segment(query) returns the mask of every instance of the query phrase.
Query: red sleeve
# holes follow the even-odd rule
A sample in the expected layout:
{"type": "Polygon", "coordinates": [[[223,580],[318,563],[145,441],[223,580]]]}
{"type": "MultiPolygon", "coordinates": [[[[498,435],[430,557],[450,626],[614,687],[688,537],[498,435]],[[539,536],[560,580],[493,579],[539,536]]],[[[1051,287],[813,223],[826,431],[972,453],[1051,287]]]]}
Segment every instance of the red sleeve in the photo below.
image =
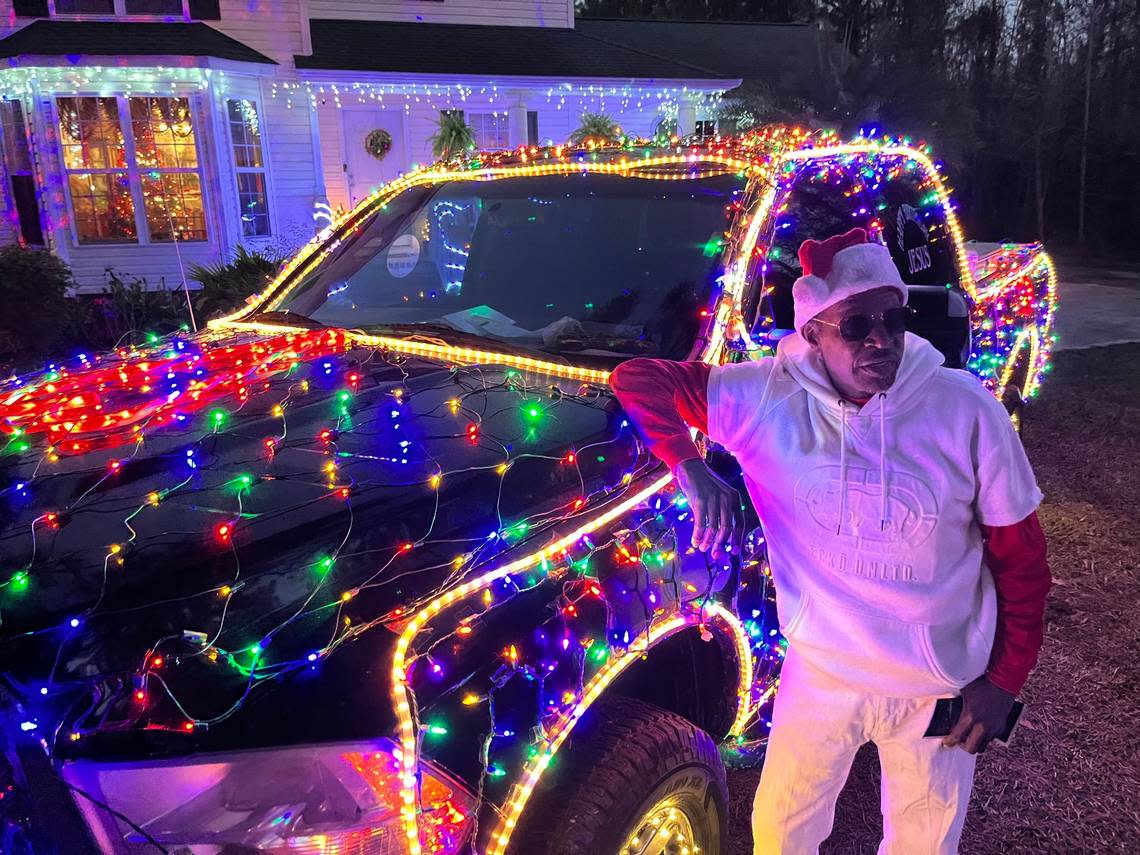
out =
{"type": "Polygon", "coordinates": [[[677,362],[668,360],[637,358],[619,364],[610,375],[610,384],[626,412],[638,428],[653,453],[672,469],[680,462],[701,456],[688,431],[689,425],[707,434],[708,400],[707,389],[711,366],[701,362],[677,362]]]}
{"type": "Polygon", "coordinates": [[[994,580],[998,606],[997,623],[994,644],[986,674],[994,684],[1014,694],[1021,690],[1037,660],[1039,650],[1043,642],[1045,600],[1052,581],[1047,559],[1045,538],[1035,512],[1018,523],[999,527],[982,526],[986,562],[994,580]]]}

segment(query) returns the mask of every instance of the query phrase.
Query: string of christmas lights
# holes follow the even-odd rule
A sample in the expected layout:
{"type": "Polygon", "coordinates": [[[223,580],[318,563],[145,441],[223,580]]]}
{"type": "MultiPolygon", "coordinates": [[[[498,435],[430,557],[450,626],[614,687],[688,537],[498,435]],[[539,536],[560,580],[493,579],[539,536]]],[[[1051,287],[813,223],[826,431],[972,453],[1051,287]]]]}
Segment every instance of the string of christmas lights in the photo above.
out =
{"type": "MultiPolygon", "coordinates": [[[[369,104],[382,109],[392,108],[407,112],[420,107],[436,110],[462,108],[470,99],[504,112],[517,101],[516,87],[500,87],[496,83],[479,84],[430,82],[412,83],[401,81],[345,83],[320,78],[295,82],[272,82],[270,97],[282,99],[289,110],[298,105],[314,109],[326,101],[339,110],[345,104],[369,104]]],[[[716,115],[723,97],[723,91],[697,89],[687,86],[651,86],[628,84],[598,84],[562,82],[556,86],[537,87],[531,103],[539,101],[557,110],[593,111],[598,112],[653,109],[663,116],[676,115],[679,102],[690,103],[703,114],[716,115]]]]}

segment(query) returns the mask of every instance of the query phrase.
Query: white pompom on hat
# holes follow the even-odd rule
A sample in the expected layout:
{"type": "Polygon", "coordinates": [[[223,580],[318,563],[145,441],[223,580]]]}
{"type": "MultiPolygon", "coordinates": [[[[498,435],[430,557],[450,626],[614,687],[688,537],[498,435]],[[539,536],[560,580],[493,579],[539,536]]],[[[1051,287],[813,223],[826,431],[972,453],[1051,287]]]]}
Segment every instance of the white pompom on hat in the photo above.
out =
{"type": "Polygon", "coordinates": [[[908,291],[886,246],[868,242],[867,230],[856,227],[843,234],[830,237],[823,241],[805,240],[797,251],[803,273],[795,282],[793,288],[795,330],[800,333],[807,322],[829,307],[853,295],[883,287],[891,287],[897,291],[903,305],[908,301],[908,291]]]}

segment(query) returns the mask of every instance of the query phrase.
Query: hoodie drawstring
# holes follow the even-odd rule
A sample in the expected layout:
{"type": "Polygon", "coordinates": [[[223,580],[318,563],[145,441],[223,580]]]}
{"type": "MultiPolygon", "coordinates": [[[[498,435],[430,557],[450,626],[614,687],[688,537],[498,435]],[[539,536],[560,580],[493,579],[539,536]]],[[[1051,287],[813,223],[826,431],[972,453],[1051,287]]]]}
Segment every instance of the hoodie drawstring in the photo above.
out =
{"type": "Polygon", "coordinates": [[[880,489],[881,497],[880,520],[880,531],[886,530],[888,519],[888,496],[886,467],[885,460],[885,403],[886,393],[882,391],[879,395],[880,411],[879,415],[880,419],[880,489]]]}
{"type": "Polygon", "coordinates": [[[847,402],[840,398],[839,403],[841,414],[840,480],[841,482],[840,503],[836,534],[840,534],[846,512],[847,498],[847,442],[846,438],[847,426],[847,402]]]}
{"type": "MultiPolygon", "coordinates": [[[[879,470],[880,492],[880,531],[885,530],[889,521],[889,498],[886,465],[885,393],[879,393],[880,451],[879,470]]],[[[846,514],[848,497],[847,460],[847,402],[841,398],[838,403],[841,412],[840,427],[840,500],[836,534],[840,534],[846,514]]]]}

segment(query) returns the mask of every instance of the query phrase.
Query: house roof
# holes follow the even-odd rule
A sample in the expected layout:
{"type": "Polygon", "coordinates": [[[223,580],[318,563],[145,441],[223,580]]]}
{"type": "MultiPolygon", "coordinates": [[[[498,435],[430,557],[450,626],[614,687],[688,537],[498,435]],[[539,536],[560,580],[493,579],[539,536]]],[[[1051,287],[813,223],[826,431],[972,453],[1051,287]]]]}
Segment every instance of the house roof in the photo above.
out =
{"type": "Polygon", "coordinates": [[[276,64],[273,60],[203,23],[170,23],[162,22],[37,20],[0,40],[0,58],[36,56],[199,56],[246,62],[276,64]]]}
{"type": "Polygon", "coordinates": [[[718,80],[735,84],[735,79],[703,66],[681,62],[660,54],[599,38],[573,28],[470,25],[348,20],[314,19],[310,21],[313,55],[294,58],[299,69],[312,69],[439,74],[648,79],[718,80]]]}
{"type": "Polygon", "coordinates": [[[789,58],[813,60],[821,48],[820,31],[810,24],[777,24],[742,22],[662,21],[596,18],[578,18],[574,25],[580,33],[602,42],[619,45],[651,54],[670,57],[677,61],[702,66],[721,76],[748,79],[776,79],[787,66],[789,58]]]}

